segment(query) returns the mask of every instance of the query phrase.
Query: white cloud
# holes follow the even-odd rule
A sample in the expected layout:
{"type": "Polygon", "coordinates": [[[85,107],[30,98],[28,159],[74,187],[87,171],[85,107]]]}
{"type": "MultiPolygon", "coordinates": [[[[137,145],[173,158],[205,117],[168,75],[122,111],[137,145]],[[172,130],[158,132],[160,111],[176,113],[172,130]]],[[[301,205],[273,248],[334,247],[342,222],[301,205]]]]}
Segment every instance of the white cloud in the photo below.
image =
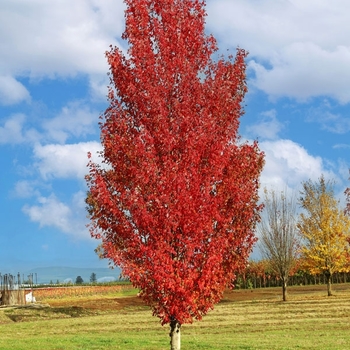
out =
{"type": "Polygon", "coordinates": [[[347,45],[350,41],[346,31],[350,26],[347,11],[350,7],[348,0],[340,0],[333,2],[326,0],[267,0],[263,1],[249,0],[209,0],[207,5],[208,17],[207,21],[211,31],[218,34],[220,38],[228,45],[240,45],[247,48],[251,53],[260,57],[273,56],[278,48],[297,42],[313,42],[317,45],[331,50],[336,48],[341,43],[347,45]],[[243,46],[243,42],[247,44],[243,46]]]}
{"type": "Polygon", "coordinates": [[[260,147],[265,153],[265,166],[261,178],[262,187],[276,187],[281,190],[288,188],[298,189],[302,182],[310,179],[316,181],[323,173],[326,178],[336,179],[335,173],[325,168],[323,161],[321,157],[315,157],[311,155],[301,146],[290,140],[278,140],[276,141],[266,141],[258,143],[260,147]]]}
{"type": "Polygon", "coordinates": [[[77,0],[73,1],[67,0],[53,0],[48,2],[44,0],[27,1],[19,0],[5,0],[0,3],[0,32],[7,34],[3,36],[1,44],[2,60],[13,74],[28,74],[33,78],[45,75],[53,76],[57,74],[62,75],[74,75],[78,72],[93,73],[106,73],[106,66],[104,54],[110,44],[116,44],[115,36],[120,37],[124,24],[124,4],[120,1],[107,0],[102,2],[95,0],[77,0]]]}
{"type": "Polygon", "coordinates": [[[350,144],[335,144],[333,147],[333,149],[346,149],[350,148],[350,144]]]}
{"type": "Polygon", "coordinates": [[[0,63],[0,103],[7,104],[13,104],[30,98],[29,92],[21,83],[17,81],[15,77],[30,77],[33,81],[44,78],[69,77],[84,74],[88,75],[90,83],[91,93],[95,98],[103,94],[104,100],[106,95],[100,83],[105,81],[108,70],[105,54],[111,44],[121,46],[121,35],[124,30],[124,12],[125,6],[122,1],[108,0],[101,1],[95,0],[53,0],[49,1],[43,0],[26,1],[20,0],[2,0],[0,4],[0,31],[2,38],[0,45],[1,58],[0,63]]]}
{"type": "MultiPolygon", "coordinates": [[[[249,51],[251,60],[249,66],[255,74],[254,85],[273,97],[287,96],[303,100],[320,95],[327,95],[335,98],[344,104],[350,101],[350,90],[348,82],[350,78],[350,23],[347,15],[350,10],[350,3],[346,0],[339,0],[335,2],[323,0],[268,0],[264,1],[248,0],[209,0],[207,5],[208,15],[208,28],[219,40],[221,48],[241,46],[249,51]]],[[[13,86],[13,93],[7,88],[2,88],[0,78],[0,103],[15,103],[30,97],[25,87],[17,81],[15,77],[28,76],[35,80],[43,77],[74,76],[81,73],[89,75],[89,81],[92,97],[105,99],[108,67],[104,55],[110,44],[121,46],[120,36],[124,29],[124,12],[125,4],[121,1],[107,0],[103,1],[93,0],[54,0],[50,1],[42,0],[29,1],[17,0],[5,0],[0,2],[0,33],[4,33],[0,46],[1,57],[0,64],[0,74],[7,81],[6,85],[13,86]]]]}
{"type": "Polygon", "coordinates": [[[350,186],[348,180],[350,180],[350,166],[349,162],[348,162],[343,159],[339,159],[338,162],[339,170],[339,174],[348,186],[350,186]]]}
{"type": "Polygon", "coordinates": [[[26,101],[30,101],[30,94],[26,88],[18,81],[11,76],[0,76],[0,104],[5,105],[10,105],[15,104],[19,102],[26,101]]]}
{"type": "Polygon", "coordinates": [[[108,89],[110,82],[108,77],[107,74],[99,74],[95,75],[90,75],[90,79],[89,81],[91,100],[95,102],[99,102],[101,101],[105,102],[107,101],[108,89]]]}
{"type": "MultiPolygon", "coordinates": [[[[89,152],[93,155],[102,150],[102,147],[100,143],[93,141],[91,142],[85,142],[74,144],[68,144],[64,145],[56,144],[43,145],[37,144],[34,148],[34,156],[36,160],[36,166],[44,179],[55,178],[75,178],[80,180],[84,180],[84,176],[88,173],[87,163],[88,163],[87,153],[89,152]]],[[[93,160],[97,161],[97,157],[93,160]]]]}
{"type": "Polygon", "coordinates": [[[43,122],[43,128],[45,131],[45,135],[48,139],[62,143],[63,143],[71,136],[78,137],[85,136],[94,132],[97,126],[98,115],[99,115],[97,111],[92,111],[87,104],[82,101],[75,101],[69,103],[67,106],[63,107],[60,113],[52,119],[48,119],[43,122]]]}
{"type": "Polygon", "coordinates": [[[22,133],[23,126],[26,119],[25,115],[23,114],[15,114],[10,117],[10,118],[6,120],[2,127],[1,125],[0,128],[0,143],[7,144],[5,143],[16,144],[23,142],[24,141],[24,137],[22,133]]]}
{"type": "Polygon", "coordinates": [[[31,221],[39,223],[40,227],[54,227],[71,236],[79,239],[90,238],[88,230],[85,226],[87,222],[84,202],[85,195],[83,192],[79,192],[74,195],[72,202],[68,204],[62,202],[53,194],[48,197],[38,197],[38,205],[33,205],[31,206],[27,205],[22,208],[23,212],[28,215],[31,221]]]}
{"type": "Polygon", "coordinates": [[[350,75],[350,47],[340,46],[333,51],[326,50],[312,43],[303,43],[293,43],[280,50],[277,60],[270,58],[270,64],[272,64],[272,68],[265,68],[264,65],[259,63],[254,60],[250,61],[249,66],[255,73],[256,77],[253,81],[254,85],[265,92],[273,98],[285,96],[303,100],[318,96],[330,96],[338,100],[342,103],[346,103],[350,102],[350,89],[349,85],[350,75]]]}
{"type": "Polygon", "coordinates": [[[324,0],[268,0],[264,1],[246,0],[210,0],[207,7],[209,15],[208,22],[210,30],[219,40],[221,48],[241,46],[249,51],[251,60],[249,66],[255,73],[256,78],[254,82],[255,86],[273,97],[286,96],[302,100],[321,95],[328,95],[343,103],[350,103],[350,90],[348,82],[350,78],[350,23],[348,19],[348,13],[350,9],[350,3],[345,0],[340,0],[335,2],[324,0]]]}
{"type": "Polygon", "coordinates": [[[72,101],[62,108],[62,109],[55,117],[43,119],[41,126],[42,130],[28,128],[29,122],[29,117],[22,113],[10,115],[0,126],[0,144],[17,144],[26,142],[33,143],[39,142],[43,140],[64,143],[69,138],[73,137],[75,138],[84,137],[90,134],[94,134],[98,129],[97,123],[99,115],[97,111],[91,109],[88,103],[81,101],[72,101]]]}
{"type": "Polygon", "coordinates": [[[40,227],[49,226],[55,226],[66,232],[69,225],[68,217],[69,217],[71,211],[69,207],[63,203],[59,202],[57,198],[53,194],[49,197],[39,197],[38,199],[39,205],[31,206],[32,207],[26,206],[22,210],[29,216],[32,221],[40,223],[40,227]]]}
{"type": "Polygon", "coordinates": [[[259,121],[255,124],[247,127],[247,131],[252,134],[252,138],[260,137],[263,139],[276,139],[279,132],[283,129],[283,124],[279,122],[276,116],[276,110],[273,109],[268,111],[260,113],[259,121]]]}
{"type": "Polygon", "coordinates": [[[26,127],[26,124],[29,118],[25,114],[21,113],[11,114],[4,122],[2,126],[0,123],[0,144],[18,144],[27,142],[32,143],[37,142],[43,137],[36,129],[26,127]]]}
{"type": "Polygon", "coordinates": [[[38,190],[36,188],[36,184],[26,180],[20,180],[22,181],[18,181],[15,185],[14,195],[17,197],[22,198],[29,198],[34,196],[38,196],[39,194],[38,190]]]}
{"type": "Polygon", "coordinates": [[[340,113],[334,112],[331,105],[328,100],[324,100],[320,106],[310,108],[307,114],[307,121],[312,122],[316,122],[321,125],[322,129],[338,134],[344,134],[350,131],[350,119],[348,115],[344,115],[340,113]]]}

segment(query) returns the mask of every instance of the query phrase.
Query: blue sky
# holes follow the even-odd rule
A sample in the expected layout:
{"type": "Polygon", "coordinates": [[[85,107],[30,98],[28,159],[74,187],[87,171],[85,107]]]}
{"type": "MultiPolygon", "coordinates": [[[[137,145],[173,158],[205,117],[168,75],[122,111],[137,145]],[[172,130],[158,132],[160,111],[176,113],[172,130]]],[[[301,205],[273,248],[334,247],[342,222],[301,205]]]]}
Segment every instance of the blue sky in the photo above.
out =
{"type": "MultiPolygon", "coordinates": [[[[0,145],[1,153],[0,194],[1,220],[0,271],[58,265],[81,267],[106,267],[108,262],[99,260],[94,251],[98,241],[91,239],[85,226],[87,222],[84,201],[86,186],[84,180],[88,151],[95,153],[100,149],[98,118],[106,107],[107,66],[104,55],[110,44],[126,47],[120,39],[124,26],[124,3],[120,0],[34,0],[2,0],[0,4],[0,145]]],[[[261,180],[263,186],[297,189],[303,180],[317,180],[321,174],[336,181],[336,192],[340,202],[344,203],[343,191],[349,185],[350,149],[350,23],[349,19],[350,3],[346,0],[208,0],[207,5],[207,30],[217,38],[221,53],[234,52],[237,45],[249,51],[248,64],[248,94],[246,98],[246,113],[241,121],[241,136],[250,140],[258,138],[261,148],[266,154],[266,164],[261,180]]]]}

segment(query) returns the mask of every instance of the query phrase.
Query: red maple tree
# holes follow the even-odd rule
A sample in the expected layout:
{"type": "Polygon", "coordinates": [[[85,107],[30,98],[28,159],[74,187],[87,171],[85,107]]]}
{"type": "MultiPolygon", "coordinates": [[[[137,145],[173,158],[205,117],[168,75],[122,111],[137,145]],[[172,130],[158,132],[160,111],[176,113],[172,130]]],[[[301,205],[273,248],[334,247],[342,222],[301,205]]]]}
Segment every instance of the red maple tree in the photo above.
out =
{"type": "Polygon", "coordinates": [[[221,299],[224,288],[235,279],[235,271],[244,267],[255,240],[253,231],[261,209],[257,203],[258,199],[259,176],[263,166],[263,156],[256,143],[241,143],[238,135],[239,119],[242,114],[241,104],[247,89],[245,80],[246,52],[239,48],[235,57],[214,61],[210,58],[217,49],[215,38],[205,35],[205,2],[197,0],[126,0],[126,27],[123,37],[129,44],[127,55],[114,46],[106,54],[110,67],[109,106],[100,119],[103,167],[90,161],[87,179],[89,190],[87,200],[91,219],[90,230],[93,237],[100,239],[104,256],[122,268],[123,272],[140,291],[140,295],[164,324],[168,323],[178,332],[181,324],[200,318],[221,299]]]}

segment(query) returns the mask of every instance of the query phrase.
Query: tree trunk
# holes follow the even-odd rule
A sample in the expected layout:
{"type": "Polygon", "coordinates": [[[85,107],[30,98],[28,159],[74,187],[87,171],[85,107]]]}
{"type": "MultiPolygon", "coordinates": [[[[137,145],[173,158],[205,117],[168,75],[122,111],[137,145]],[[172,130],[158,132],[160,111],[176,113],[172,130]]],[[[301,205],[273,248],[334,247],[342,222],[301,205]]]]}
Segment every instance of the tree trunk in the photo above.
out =
{"type": "Polygon", "coordinates": [[[171,339],[170,343],[171,347],[171,350],[180,350],[181,346],[181,339],[180,335],[182,334],[180,332],[181,324],[175,319],[170,322],[170,333],[169,335],[171,339]]]}
{"type": "Polygon", "coordinates": [[[282,293],[283,301],[287,301],[287,283],[288,283],[287,279],[282,278],[282,293]]]}
{"type": "Polygon", "coordinates": [[[327,290],[328,296],[332,296],[332,291],[331,278],[332,276],[330,272],[326,272],[325,274],[327,286],[327,290]]]}

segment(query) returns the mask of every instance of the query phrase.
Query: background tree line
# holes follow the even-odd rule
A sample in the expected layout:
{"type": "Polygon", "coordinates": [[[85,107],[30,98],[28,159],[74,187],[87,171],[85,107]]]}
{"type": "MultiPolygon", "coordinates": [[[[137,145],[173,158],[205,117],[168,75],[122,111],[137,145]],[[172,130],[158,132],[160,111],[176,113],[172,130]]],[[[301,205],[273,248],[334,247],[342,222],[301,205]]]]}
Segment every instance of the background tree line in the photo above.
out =
{"type": "MultiPolygon", "coordinates": [[[[238,273],[235,283],[235,288],[242,289],[267,288],[270,287],[282,287],[283,282],[278,273],[273,270],[269,261],[265,259],[259,260],[250,260],[248,265],[245,270],[238,273]]],[[[300,257],[296,263],[297,267],[290,271],[288,286],[326,284],[326,276],[322,273],[311,273],[300,257]]],[[[350,282],[350,269],[339,271],[333,273],[331,280],[332,283],[346,283],[350,282]]]]}

